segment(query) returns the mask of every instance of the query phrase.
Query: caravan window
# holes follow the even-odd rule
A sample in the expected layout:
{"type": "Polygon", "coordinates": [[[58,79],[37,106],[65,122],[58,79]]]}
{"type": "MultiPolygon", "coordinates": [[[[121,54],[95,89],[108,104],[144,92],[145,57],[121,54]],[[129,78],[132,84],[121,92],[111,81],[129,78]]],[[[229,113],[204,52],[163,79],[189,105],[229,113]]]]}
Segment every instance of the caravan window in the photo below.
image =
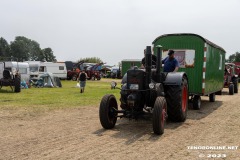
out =
{"type": "Polygon", "coordinates": [[[220,61],[219,66],[219,70],[222,70],[222,63],[223,65],[222,60],[222,55],[220,53],[220,61]]]}
{"type": "Polygon", "coordinates": [[[39,72],[44,72],[44,66],[40,66],[39,68],[39,72]]]}
{"type": "Polygon", "coordinates": [[[64,66],[59,66],[59,70],[64,70],[64,66]]]}
{"type": "Polygon", "coordinates": [[[33,72],[37,72],[38,71],[38,67],[30,67],[30,71],[33,72]]]}
{"type": "MultiPolygon", "coordinates": [[[[195,50],[183,49],[172,49],[176,52],[174,54],[176,59],[178,60],[180,67],[181,68],[194,68],[195,56],[195,50]]],[[[168,56],[168,50],[164,50],[162,56],[163,59],[168,56]]]]}
{"type": "Polygon", "coordinates": [[[23,74],[27,74],[27,68],[19,68],[19,73],[23,74]]]}

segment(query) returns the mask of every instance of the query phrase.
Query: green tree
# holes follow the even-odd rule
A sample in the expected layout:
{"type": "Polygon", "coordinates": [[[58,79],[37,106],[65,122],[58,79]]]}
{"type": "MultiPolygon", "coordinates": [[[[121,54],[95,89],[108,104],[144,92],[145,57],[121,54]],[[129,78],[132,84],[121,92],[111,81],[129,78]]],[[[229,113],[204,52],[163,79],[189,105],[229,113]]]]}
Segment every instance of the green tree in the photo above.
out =
{"type": "Polygon", "coordinates": [[[40,61],[55,62],[56,62],[56,58],[53,53],[52,49],[48,47],[49,48],[46,48],[42,49],[42,55],[40,57],[40,61]]]}
{"type": "Polygon", "coordinates": [[[231,63],[236,62],[240,62],[240,52],[236,52],[236,53],[229,56],[229,60],[228,58],[226,61],[231,63]]]}
{"type": "Polygon", "coordinates": [[[30,40],[26,38],[21,36],[17,36],[14,41],[10,43],[11,53],[10,51],[11,56],[12,56],[18,59],[18,61],[30,60],[29,59],[29,46],[30,40]]]}
{"type": "Polygon", "coordinates": [[[87,58],[82,58],[78,61],[84,61],[86,63],[102,63],[103,62],[100,58],[96,57],[85,57],[87,58]]]}
{"type": "Polygon", "coordinates": [[[13,42],[11,42],[10,47],[11,50],[10,55],[18,59],[18,61],[30,60],[33,61],[47,61],[52,62],[56,61],[56,57],[53,54],[53,52],[51,48],[49,48],[41,49],[39,43],[35,41],[22,36],[17,36],[13,42]]]}
{"type": "Polygon", "coordinates": [[[10,47],[7,41],[2,37],[0,39],[0,57],[9,57],[10,55],[10,47]]]}
{"type": "Polygon", "coordinates": [[[42,51],[40,47],[39,43],[33,40],[30,40],[28,46],[28,59],[32,61],[40,61],[41,55],[42,55],[42,51]]]}

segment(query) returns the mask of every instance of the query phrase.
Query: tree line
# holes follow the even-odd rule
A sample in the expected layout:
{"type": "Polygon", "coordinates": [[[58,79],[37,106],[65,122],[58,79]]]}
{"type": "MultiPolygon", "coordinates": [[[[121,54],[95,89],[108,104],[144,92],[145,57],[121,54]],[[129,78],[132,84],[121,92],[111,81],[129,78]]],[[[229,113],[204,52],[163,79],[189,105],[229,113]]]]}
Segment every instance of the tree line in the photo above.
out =
{"type": "Polygon", "coordinates": [[[86,63],[102,63],[103,62],[100,58],[96,57],[88,57],[84,58],[79,58],[81,59],[77,62],[84,61],[86,63]]]}
{"type": "Polygon", "coordinates": [[[27,38],[23,36],[16,36],[14,41],[11,41],[10,44],[2,37],[0,39],[0,59],[11,58],[11,56],[14,60],[21,61],[39,61],[56,62],[56,58],[53,53],[53,51],[50,47],[41,49],[39,43],[33,40],[27,38]]]}
{"type": "Polygon", "coordinates": [[[236,52],[235,54],[230,55],[228,59],[225,61],[231,63],[236,62],[240,62],[240,52],[236,52]]]}

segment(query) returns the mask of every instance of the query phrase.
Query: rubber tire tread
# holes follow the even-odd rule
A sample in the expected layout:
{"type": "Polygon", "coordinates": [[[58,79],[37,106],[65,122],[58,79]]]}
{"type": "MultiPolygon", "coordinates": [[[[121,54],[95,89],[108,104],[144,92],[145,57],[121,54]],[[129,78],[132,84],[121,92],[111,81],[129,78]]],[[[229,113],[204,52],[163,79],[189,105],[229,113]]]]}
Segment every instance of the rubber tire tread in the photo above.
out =
{"type": "Polygon", "coordinates": [[[21,92],[21,77],[19,76],[15,76],[14,83],[14,92],[18,93],[21,92]]]}
{"type": "Polygon", "coordinates": [[[199,96],[194,96],[193,101],[193,109],[196,110],[200,110],[201,106],[201,97],[199,96]],[[200,105],[198,104],[198,100],[200,100],[200,105]]]}
{"type": "Polygon", "coordinates": [[[160,135],[164,133],[165,120],[163,126],[161,126],[162,117],[163,107],[165,104],[166,106],[166,101],[164,97],[157,97],[154,104],[153,115],[153,129],[154,133],[160,135]]]}
{"type": "Polygon", "coordinates": [[[213,93],[209,95],[209,101],[211,102],[215,102],[215,95],[216,97],[215,93],[213,93]]]}
{"type": "Polygon", "coordinates": [[[234,93],[238,93],[238,78],[235,78],[233,82],[234,86],[234,93]]]}
{"type": "Polygon", "coordinates": [[[233,95],[234,93],[234,86],[235,85],[231,84],[229,86],[229,95],[233,95]]]}
{"type": "Polygon", "coordinates": [[[114,108],[118,109],[117,101],[116,100],[115,96],[111,94],[108,94],[104,96],[101,101],[99,110],[99,114],[100,122],[103,128],[108,129],[110,129],[114,127],[116,123],[117,119],[117,117],[113,118],[112,122],[109,118],[109,113],[108,115],[110,102],[113,101],[112,103],[114,103],[114,108]]]}

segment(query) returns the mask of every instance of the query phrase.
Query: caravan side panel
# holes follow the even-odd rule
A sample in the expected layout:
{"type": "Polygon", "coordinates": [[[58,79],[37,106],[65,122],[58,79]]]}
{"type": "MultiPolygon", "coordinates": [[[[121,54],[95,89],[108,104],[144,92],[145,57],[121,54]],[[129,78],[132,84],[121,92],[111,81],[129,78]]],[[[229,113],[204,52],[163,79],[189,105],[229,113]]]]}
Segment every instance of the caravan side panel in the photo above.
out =
{"type": "Polygon", "coordinates": [[[45,72],[49,72],[58,77],[61,79],[67,79],[67,71],[65,63],[57,63],[43,62],[45,63],[41,63],[39,69],[39,75],[41,75],[45,73],[45,72]]]}
{"type": "Polygon", "coordinates": [[[218,91],[222,90],[224,82],[223,76],[224,78],[225,60],[225,52],[224,52],[221,50],[208,44],[206,44],[206,59],[205,78],[205,88],[204,90],[205,94],[211,93],[214,91],[218,91]]]}

